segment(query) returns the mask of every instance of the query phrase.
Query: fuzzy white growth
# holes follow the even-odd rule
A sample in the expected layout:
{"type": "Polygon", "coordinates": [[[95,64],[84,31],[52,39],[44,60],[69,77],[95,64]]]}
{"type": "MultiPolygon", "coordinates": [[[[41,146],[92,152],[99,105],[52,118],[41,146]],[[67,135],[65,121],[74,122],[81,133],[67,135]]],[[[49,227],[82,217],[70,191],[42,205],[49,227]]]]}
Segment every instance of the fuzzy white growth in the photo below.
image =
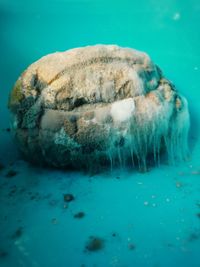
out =
{"type": "Polygon", "coordinates": [[[115,123],[116,122],[123,122],[129,120],[133,114],[135,109],[135,103],[133,99],[132,98],[128,98],[120,101],[114,102],[111,107],[111,115],[115,123]]]}
{"type": "Polygon", "coordinates": [[[188,153],[188,149],[187,145],[188,141],[188,132],[190,123],[187,102],[185,98],[180,97],[181,105],[180,109],[175,107],[174,102],[163,101],[160,105],[150,98],[142,96],[137,104],[140,106],[140,111],[134,109],[135,105],[133,100],[125,101],[119,101],[115,104],[112,105],[111,113],[114,120],[118,122],[118,131],[113,133],[112,137],[114,145],[109,151],[108,155],[111,163],[111,168],[116,161],[122,166],[126,160],[131,158],[134,165],[134,158],[137,158],[137,163],[141,169],[146,170],[148,156],[153,156],[155,163],[159,164],[161,150],[166,150],[169,162],[172,164],[180,160],[186,159],[188,153]],[[125,128],[123,122],[127,121],[125,128]],[[123,133],[126,127],[127,132],[123,133]],[[124,140],[122,145],[122,139],[124,140]]]}
{"type": "Polygon", "coordinates": [[[137,115],[131,123],[130,134],[130,144],[129,146],[133,154],[136,155],[138,163],[140,168],[146,169],[146,164],[148,154],[152,154],[156,162],[159,162],[159,156],[161,145],[162,139],[168,132],[169,119],[171,115],[171,109],[169,103],[163,103],[162,105],[158,105],[155,101],[150,98],[142,97],[139,103],[141,106],[140,110],[137,115]]]}
{"type": "Polygon", "coordinates": [[[186,99],[182,96],[181,97],[182,106],[181,109],[176,111],[176,114],[174,114],[174,118],[170,121],[169,126],[169,130],[167,138],[165,139],[166,143],[167,153],[168,151],[169,162],[173,164],[178,160],[183,160],[187,158],[188,156],[188,134],[190,125],[190,121],[188,109],[188,104],[186,99]]]}

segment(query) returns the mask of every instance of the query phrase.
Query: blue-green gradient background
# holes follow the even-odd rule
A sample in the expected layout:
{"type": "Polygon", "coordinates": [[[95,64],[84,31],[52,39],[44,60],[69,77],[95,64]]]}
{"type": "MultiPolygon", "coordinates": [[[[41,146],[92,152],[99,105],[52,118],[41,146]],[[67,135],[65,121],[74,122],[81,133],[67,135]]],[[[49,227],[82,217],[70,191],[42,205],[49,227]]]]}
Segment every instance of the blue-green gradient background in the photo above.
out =
{"type": "Polygon", "coordinates": [[[200,143],[199,139],[200,107],[200,0],[194,0],[115,0],[110,1],[60,0],[0,0],[0,145],[0,161],[7,166],[0,174],[0,266],[5,267],[107,267],[111,266],[120,267],[200,267],[200,220],[197,215],[200,211],[200,143]],[[9,124],[9,113],[7,109],[7,99],[12,86],[22,71],[30,64],[46,54],[71,48],[95,44],[117,44],[121,46],[130,47],[147,52],[161,68],[167,76],[188,99],[191,116],[191,126],[190,139],[191,157],[189,161],[177,166],[163,166],[152,169],[149,173],[141,174],[131,171],[116,170],[112,173],[97,175],[92,178],[82,173],[63,172],[32,167],[21,160],[10,133],[4,130],[9,124]],[[105,239],[105,249],[96,253],[84,253],[84,246],[90,235],[96,235],[105,239]],[[76,199],[65,212],[63,208],[62,193],[75,193],[76,199]],[[17,170],[19,175],[9,180],[5,178],[5,174],[11,168],[17,170]],[[82,220],[75,220],[72,215],[81,209],[87,214],[82,220]],[[23,227],[23,235],[13,240],[12,236],[18,227],[23,227]],[[133,250],[128,249],[131,243],[137,247],[133,250]],[[30,193],[38,195],[33,199],[29,199],[30,193]],[[52,224],[52,218],[56,218],[56,225],[52,224]],[[117,232],[117,238],[112,237],[113,232],[117,232]],[[14,186],[15,193],[9,195],[14,186]]]}

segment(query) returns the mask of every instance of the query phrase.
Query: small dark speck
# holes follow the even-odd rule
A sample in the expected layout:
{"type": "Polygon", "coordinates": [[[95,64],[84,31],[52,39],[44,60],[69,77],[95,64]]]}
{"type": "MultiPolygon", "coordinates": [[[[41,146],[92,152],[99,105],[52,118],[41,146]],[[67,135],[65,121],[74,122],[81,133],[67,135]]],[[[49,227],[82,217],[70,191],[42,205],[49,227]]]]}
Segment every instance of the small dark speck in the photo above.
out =
{"type": "Polygon", "coordinates": [[[132,243],[131,242],[128,246],[129,250],[135,250],[136,246],[132,243]]]}
{"type": "Polygon", "coordinates": [[[19,191],[20,194],[21,192],[21,194],[25,192],[26,192],[26,188],[22,187],[21,187],[19,191]]]}
{"type": "Polygon", "coordinates": [[[101,250],[104,248],[105,243],[104,239],[98,237],[94,237],[92,236],[86,244],[85,248],[87,251],[94,252],[101,250]]]}
{"type": "Polygon", "coordinates": [[[63,198],[64,196],[64,199],[65,202],[70,202],[74,200],[76,198],[71,194],[64,194],[63,198]]]}
{"type": "Polygon", "coordinates": [[[54,217],[51,221],[51,223],[55,225],[56,224],[58,223],[58,220],[55,218],[54,217]]]}
{"type": "Polygon", "coordinates": [[[200,238],[200,234],[198,233],[194,233],[196,232],[192,233],[191,233],[188,239],[189,242],[190,240],[190,242],[198,240],[200,238]]]}
{"type": "Polygon", "coordinates": [[[171,243],[167,243],[167,247],[169,247],[170,248],[175,246],[171,243]]]}
{"type": "Polygon", "coordinates": [[[21,237],[23,233],[23,228],[21,227],[19,227],[13,234],[11,237],[13,238],[11,239],[17,239],[21,237]]]}
{"type": "Polygon", "coordinates": [[[4,250],[1,250],[0,248],[0,258],[2,259],[7,257],[8,256],[8,252],[4,250]]]}
{"type": "Polygon", "coordinates": [[[0,165],[0,171],[4,169],[5,167],[1,162],[0,165]]]}
{"type": "Polygon", "coordinates": [[[114,231],[112,234],[112,237],[116,237],[117,235],[116,231],[115,233],[114,231]]]}
{"type": "Polygon", "coordinates": [[[198,213],[196,214],[199,219],[200,219],[200,213],[198,213]]]}
{"type": "Polygon", "coordinates": [[[6,173],[5,177],[7,178],[11,178],[17,175],[19,173],[14,170],[10,170],[6,173]]]}
{"type": "Polygon", "coordinates": [[[12,197],[17,191],[17,186],[15,185],[13,186],[12,186],[10,191],[8,195],[10,197],[12,197]]]}
{"type": "Polygon", "coordinates": [[[85,213],[81,211],[82,212],[79,212],[75,214],[74,213],[74,218],[79,219],[83,218],[85,215],[85,213]]]}
{"type": "Polygon", "coordinates": [[[30,200],[34,200],[36,197],[34,195],[30,197],[30,200]]]}

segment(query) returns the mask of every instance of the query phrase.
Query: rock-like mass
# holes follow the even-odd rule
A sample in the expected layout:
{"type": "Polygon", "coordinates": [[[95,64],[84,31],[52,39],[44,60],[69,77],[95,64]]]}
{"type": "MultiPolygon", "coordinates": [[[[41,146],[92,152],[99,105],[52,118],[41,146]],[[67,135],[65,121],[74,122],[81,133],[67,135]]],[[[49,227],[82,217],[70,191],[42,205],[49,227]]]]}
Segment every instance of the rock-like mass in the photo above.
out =
{"type": "Polygon", "coordinates": [[[21,75],[17,81],[10,95],[9,108],[13,115],[12,126],[21,150],[27,159],[34,162],[43,163],[57,167],[71,167],[78,168],[96,166],[107,164],[114,165],[132,163],[146,170],[147,159],[151,157],[158,163],[161,150],[166,150],[170,162],[187,157],[187,140],[189,125],[189,116],[187,102],[185,98],[177,92],[174,85],[164,77],[158,66],[154,64],[147,54],[130,48],[122,48],[115,45],[96,45],[73,49],[63,52],[57,52],[43,57],[28,67],[21,75]]]}

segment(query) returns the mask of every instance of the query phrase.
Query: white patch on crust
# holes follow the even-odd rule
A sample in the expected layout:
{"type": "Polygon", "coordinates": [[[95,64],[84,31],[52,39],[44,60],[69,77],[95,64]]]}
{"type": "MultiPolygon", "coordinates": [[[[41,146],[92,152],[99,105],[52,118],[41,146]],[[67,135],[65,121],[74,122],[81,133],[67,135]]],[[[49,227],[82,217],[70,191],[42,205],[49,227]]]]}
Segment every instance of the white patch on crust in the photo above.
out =
{"type": "Polygon", "coordinates": [[[114,121],[117,122],[123,122],[129,120],[133,114],[135,109],[135,103],[133,99],[134,98],[127,98],[129,99],[125,99],[118,101],[114,102],[111,107],[111,115],[114,121]]]}

